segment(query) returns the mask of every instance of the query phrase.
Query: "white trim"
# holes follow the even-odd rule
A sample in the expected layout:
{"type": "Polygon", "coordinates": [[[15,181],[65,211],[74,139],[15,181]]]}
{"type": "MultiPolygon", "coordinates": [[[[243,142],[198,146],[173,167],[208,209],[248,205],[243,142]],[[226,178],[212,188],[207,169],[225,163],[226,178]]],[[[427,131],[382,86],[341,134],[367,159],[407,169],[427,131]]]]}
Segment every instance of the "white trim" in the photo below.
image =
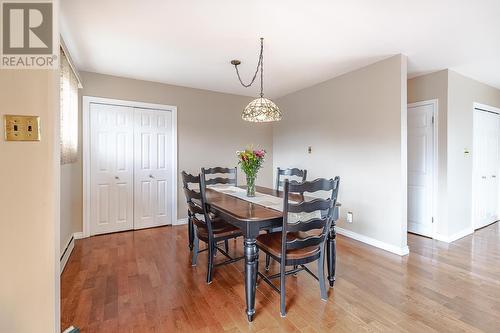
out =
{"type": "Polygon", "coordinates": [[[90,104],[93,103],[124,106],[167,111],[172,112],[172,136],[173,138],[171,146],[173,171],[172,174],[172,183],[173,183],[171,196],[173,201],[172,224],[175,224],[177,220],[177,181],[178,175],[177,152],[177,106],[148,103],[133,101],[113,99],[89,96],[83,96],[83,108],[82,112],[83,124],[83,177],[83,237],[90,237],[90,152],[89,148],[90,138],[90,104]]]}
{"type": "Polygon", "coordinates": [[[467,228],[450,236],[443,235],[438,233],[435,235],[435,239],[443,242],[450,243],[474,233],[474,229],[472,228],[467,228]]]}
{"type": "Polygon", "coordinates": [[[85,238],[83,234],[83,232],[76,232],[73,234],[73,238],[76,240],[82,239],[85,238]]]}
{"type": "Polygon", "coordinates": [[[408,104],[407,108],[423,106],[428,105],[432,105],[434,111],[433,115],[434,119],[433,128],[433,134],[434,138],[433,149],[434,160],[433,167],[433,172],[432,205],[432,215],[433,219],[432,232],[432,238],[436,238],[438,227],[437,229],[437,225],[441,222],[438,217],[439,199],[438,190],[439,168],[439,153],[438,149],[439,145],[439,99],[432,99],[408,104]]]}
{"type": "Polygon", "coordinates": [[[500,108],[495,107],[488,105],[480,103],[473,102],[473,108],[474,110],[477,109],[487,110],[488,111],[500,114],[500,108]]]}
{"type": "Polygon", "coordinates": [[[381,249],[401,256],[409,255],[409,250],[408,246],[400,247],[363,235],[357,233],[349,230],[337,227],[335,229],[337,233],[342,235],[364,243],[381,249]]]}
{"type": "Polygon", "coordinates": [[[188,218],[183,218],[181,219],[176,219],[178,220],[174,223],[172,224],[175,225],[184,225],[188,223],[188,218]]]}
{"type": "Polygon", "coordinates": [[[64,254],[60,259],[60,274],[62,274],[69,258],[74,248],[74,236],[71,236],[63,252],[64,254]]]}

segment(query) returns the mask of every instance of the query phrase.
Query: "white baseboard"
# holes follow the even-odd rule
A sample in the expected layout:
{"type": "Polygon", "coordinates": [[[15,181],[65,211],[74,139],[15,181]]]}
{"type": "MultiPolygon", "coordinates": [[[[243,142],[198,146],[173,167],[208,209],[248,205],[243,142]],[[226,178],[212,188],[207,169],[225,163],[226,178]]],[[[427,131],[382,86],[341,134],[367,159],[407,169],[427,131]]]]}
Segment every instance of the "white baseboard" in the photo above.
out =
{"type": "Polygon", "coordinates": [[[444,242],[449,243],[451,243],[457,240],[467,236],[473,233],[475,229],[471,228],[466,228],[454,234],[450,235],[445,235],[436,233],[434,239],[444,242]]]}
{"type": "Polygon", "coordinates": [[[181,218],[183,219],[178,219],[174,224],[173,222],[174,227],[176,225],[183,225],[188,223],[188,218],[181,218]]]}
{"type": "Polygon", "coordinates": [[[72,235],[66,246],[60,259],[60,274],[62,274],[66,265],[67,262],[73,250],[74,246],[74,236],[72,235]]]}
{"type": "Polygon", "coordinates": [[[357,233],[343,228],[336,227],[336,232],[342,235],[370,245],[384,250],[401,256],[409,255],[409,250],[408,246],[402,247],[398,247],[391,244],[386,243],[370,237],[363,235],[357,233]]]}
{"type": "Polygon", "coordinates": [[[84,237],[83,232],[77,232],[73,234],[73,238],[76,240],[85,238],[84,237]]]}

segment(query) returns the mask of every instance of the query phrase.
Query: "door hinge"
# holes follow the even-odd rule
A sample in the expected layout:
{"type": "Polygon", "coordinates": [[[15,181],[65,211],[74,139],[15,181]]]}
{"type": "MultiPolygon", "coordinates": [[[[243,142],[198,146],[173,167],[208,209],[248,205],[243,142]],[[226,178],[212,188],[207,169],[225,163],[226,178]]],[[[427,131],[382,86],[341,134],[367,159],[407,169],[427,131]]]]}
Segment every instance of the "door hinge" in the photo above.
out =
{"type": "Polygon", "coordinates": [[[434,217],[431,217],[431,223],[434,223],[434,217]]]}
{"type": "Polygon", "coordinates": [[[432,117],[432,121],[431,119],[433,125],[434,123],[434,114],[432,117]]]}

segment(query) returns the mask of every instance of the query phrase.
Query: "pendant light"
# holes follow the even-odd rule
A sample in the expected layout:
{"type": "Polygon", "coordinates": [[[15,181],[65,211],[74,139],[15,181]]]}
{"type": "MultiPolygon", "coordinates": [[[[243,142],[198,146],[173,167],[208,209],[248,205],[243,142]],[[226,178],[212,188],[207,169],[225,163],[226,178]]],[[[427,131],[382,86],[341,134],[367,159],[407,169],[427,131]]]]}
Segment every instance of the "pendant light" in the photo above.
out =
{"type": "Polygon", "coordinates": [[[238,67],[241,64],[241,60],[232,60],[231,64],[235,66],[237,76],[241,84],[246,88],[251,86],[254,82],[260,69],[260,97],[253,100],[244,108],[242,115],[243,120],[251,122],[270,122],[282,120],[282,115],[277,105],[269,99],[264,97],[263,90],[263,38],[260,38],[261,45],[259,59],[255,73],[250,83],[246,85],[241,79],[238,67]]]}

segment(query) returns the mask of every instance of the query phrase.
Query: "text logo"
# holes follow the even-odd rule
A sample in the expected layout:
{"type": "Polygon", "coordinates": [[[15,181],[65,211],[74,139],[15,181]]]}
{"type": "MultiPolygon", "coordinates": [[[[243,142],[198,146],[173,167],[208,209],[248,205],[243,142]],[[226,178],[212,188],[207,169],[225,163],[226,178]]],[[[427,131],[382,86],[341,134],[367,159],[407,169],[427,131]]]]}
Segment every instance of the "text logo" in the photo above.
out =
{"type": "Polygon", "coordinates": [[[53,68],[56,57],[54,50],[54,19],[53,6],[52,2],[3,2],[2,7],[2,67],[40,68],[53,68]]]}

